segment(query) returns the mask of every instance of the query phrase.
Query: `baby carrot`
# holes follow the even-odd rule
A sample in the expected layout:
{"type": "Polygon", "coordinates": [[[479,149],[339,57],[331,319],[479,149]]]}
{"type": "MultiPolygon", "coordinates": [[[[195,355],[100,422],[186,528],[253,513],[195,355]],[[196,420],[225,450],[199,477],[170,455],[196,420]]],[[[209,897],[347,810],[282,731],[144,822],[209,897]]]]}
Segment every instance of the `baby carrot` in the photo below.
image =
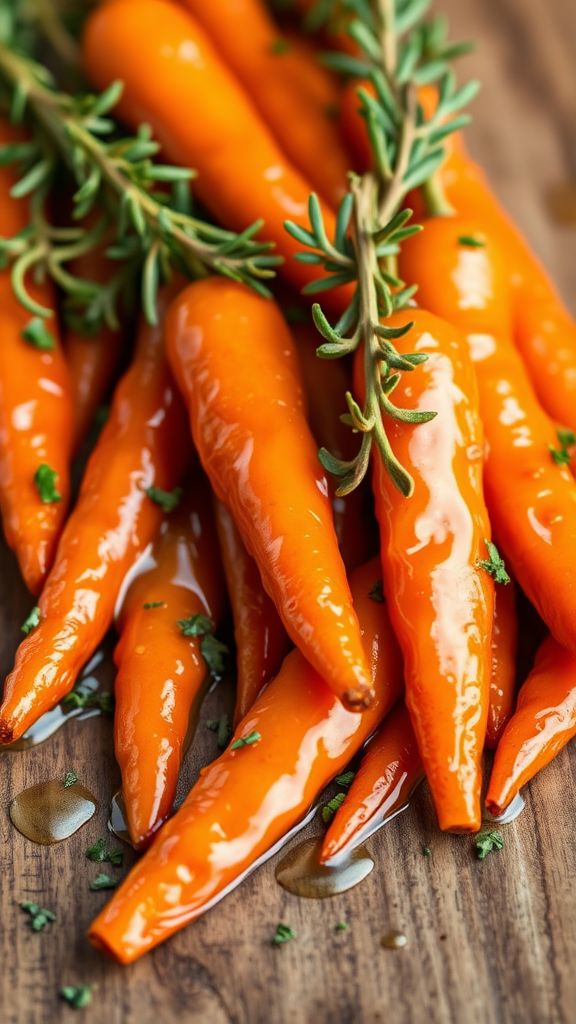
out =
{"type": "Polygon", "coordinates": [[[188,481],[180,506],[166,518],[150,549],[130,573],[130,583],[123,597],[118,618],[120,639],[115,651],[116,662],[114,735],[116,757],[121,769],[123,797],[129,833],[135,847],[144,847],[171,812],[187,736],[190,738],[211,668],[219,669],[222,653],[212,632],[222,616],[224,600],[223,583],[209,491],[198,471],[188,481]]]}
{"type": "Polygon", "coordinates": [[[501,815],[521,788],[552,760],[576,734],[576,657],[560,647],[552,637],[548,637],[539,649],[533,669],[520,690],[516,710],[506,726],[497,748],[486,799],[487,808],[494,816],[501,815]]]}
{"type": "Polygon", "coordinates": [[[451,320],[466,332],[475,366],[487,443],[484,483],[491,522],[515,577],[559,643],[576,653],[576,618],[573,611],[576,598],[576,568],[572,554],[576,548],[576,484],[567,468],[556,463],[549,450],[558,443],[553,425],[541,409],[520,356],[511,339],[512,313],[506,260],[481,220],[471,216],[429,218],[421,234],[407,240],[400,257],[401,273],[418,286],[419,301],[435,313],[451,320]]]}
{"type": "Polygon", "coordinates": [[[394,484],[379,456],[373,458],[373,479],[377,518],[380,526],[382,571],[388,611],[404,655],[406,700],[441,829],[463,832],[476,830],[480,824],[481,761],[488,712],[494,581],[479,563],[486,558],[486,541],[490,536],[490,526],[482,492],[483,437],[474,372],[463,338],[455,327],[418,308],[395,315],[386,323],[396,327],[412,322],[411,330],[398,340],[400,351],[426,354],[429,358],[412,374],[403,374],[395,392],[395,401],[402,407],[437,411],[436,419],[417,425],[394,421],[389,425],[391,448],[416,481],[413,495],[406,501],[394,484]]]}
{"type": "MultiPolygon", "coordinates": [[[[87,20],[83,44],[85,69],[93,82],[102,89],[118,78],[125,86],[118,108],[122,117],[135,127],[143,121],[150,123],[169,160],[198,171],[193,191],[225,226],[239,232],[261,217],[265,223],[264,238],[275,243],[277,252],[287,259],[282,271],[299,288],[317,279],[317,268],[294,260],[301,247],[283,228],[287,218],[306,228],[310,183],[290,164],[244,90],[218,54],[205,32],[186,11],[165,0],[111,0],[95,9],[87,20]]],[[[325,206],[323,214],[329,236],[334,236],[335,214],[325,206]]],[[[342,295],[337,289],[327,294],[328,301],[340,306],[342,295]]]]}
{"type": "Polygon", "coordinates": [[[162,328],[142,324],[133,363],[115,390],[110,416],[87,465],[78,501],[62,535],[54,564],[39,600],[39,624],[18,647],[15,665],[7,679],[0,711],[0,742],[5,743],[19,738],[34,721],[58,702],[73,687],[80,670],[98,646],[112,622],[116,600],[125,574],[150,541],[162,521],[162,505],[184,473],[190,454],[184,411],[169,374],[163,353],[162,328]]]}
{"type": "Polygon", "coordinates": [[[258,568],[253,558],[248,554],[229,511],[223,503],[215,500],[216,522],[225,575],[233,614],[236,649],[236,699],[234,719],[236,724],[246,715],[264,687],[276,674],[288,649],[289,643],[286,632],[272,601],[264,589],[258,568]]]}
{"type": "MultiPolygon", "coordinates": [[[[66,518],[70,491],[69,468],[71,453],[73,410],[70,379],[59,337],[58,324],[54,317],[44,322],[22,307],[12,288],[9,268],[0,270],[0,509],[6,542],[16,555],[24,581],[34,595],[39,593],[53,561],[58,539],[66,518]]],[[[24,200],[14,198],[9,194],[16,181],[12,168],[3,165],[0,169],[0,237],[9,238],[24,230],[29,222],[28,203],[24,200]]],[[[44,307],[53,308],[55,296],[49,283],[30,283],[28,289],[34,300],[44,307]]],[[[0,145],[22,141],[21,134],[0,119],[0,145]]]]}
{"type": "Polygon", "coordinates": [[[173,304],[166,320],[166,341],[169,359],[189,409],[192,433],[199,455],[217,496],[229,507],[245,544],[260,569],[265,588],[272,597],[289,636],[339,697],[352,705],[368,704],[373,696],[356,617],[334,529],[326,482],[304,414],[296,351],[278,306],[238,283],[215,277],[195,282],[185,289],[173,304]]]}
{"type": "Polygon", "coordinates": [[[132,962],[203,913],[232,888],[303,819],[325,785],[346,766],[398,698],[401,686],[401,661],[384,606],[369,598],[379,571],[376,559],[352,574],[352,588],[362,624],[364,648],[371,667],[375,698],[370,708],[362,712],[347,711],[298,650],[288,655],[280,672],[239,725],[227,750],[202,772],[182,807],[160,832],[89,929],[90,941],[122,963],[132,962]]]}
{"type": "Polygon", "coordinates": [[[518,641],[518,622],[516,610],[516,598],[515,587],[512,583],[496,587],[495,594],[494,617],[492,636],[492,662],[490,684],[490,695],[486,742],[488,748],[493,749],[497,746],[500,736],[513,711],[516,681],[516,660],[518,641]]]}
{"type": "Polygon", "coordinates": [[[343,145],[338,125],[330,108],[337,105],[340,91],[329,73],[318,61],[311,48],[307,49],[282,34],[270,15],[263,0],[220,0],[216,3],[207,3],[203,0],[184,0],[184,4],[209,35],[216,48],[242,84],[289,159],[326,201],[334,207],[338,205],[346,189],[349,161],[343,145]]]}
{"type": "Polygon", "coordinates": [[[423,778],[423,769],[410,719],[404,704],[400,703],[385,720],[379,730],[369,741],[362,755],[361,763],[342,804],[336,813],[324,838],[320,855],[320,862],[329,865],[335,864],[368,838],[388,819],[392,817],[405,807],[412,793],[423,778]]]}

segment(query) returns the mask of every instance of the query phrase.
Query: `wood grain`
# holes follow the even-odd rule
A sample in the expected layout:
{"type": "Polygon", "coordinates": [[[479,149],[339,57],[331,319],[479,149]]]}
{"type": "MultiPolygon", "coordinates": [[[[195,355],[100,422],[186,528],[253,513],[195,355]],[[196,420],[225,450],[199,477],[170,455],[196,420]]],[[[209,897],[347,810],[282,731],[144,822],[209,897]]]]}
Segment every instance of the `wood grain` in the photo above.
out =
{"type": "MultiPolygon", "coordinates": [[[[2,754],[0,830],[2,954],[0,1020],[5,1024],[42,1024],[73,1019],[74,1012],[58,1002],[57,991],[65,983],[96,983],[94,1001],[81,1020],[110,1024],[170,1024],[181,1021],[209,1024],[369,1024],[391,1020],[398,1024],[536,1024],[574,1021],[576,1010],[576,913],[575,880],[576,757],[568,750],[528,788],[526,814],[506,830],[506,848],[480,864],[474,858],[471,840],[437,834],[428,798],[423,792],[410,811],[371,842],[378,866],[360,888],[326,902],[297,900],[275,885],[273,864],[269,862],[204,918],[129,970],[111,965],[90,949],[83,938],[86,926],[107,895],[88,891],[88,882],[98,869],[83,856],[87,846],[105,832],[107,803],[117,784],[109,721],[74,722],[37,750],[2,754]],[[35,846],[13,831],[6,812],[11,797],[25,787],[73,768],[101,802],[98,816],[69,841],[48,849],[35,846]],[[35,898],[58,913],[58,923],[43,934],[31,934],[16,901],[35,898]],[[289,922],[298,932],[298,940],[276,949],[269,942],[279,919],[289,922]],[[390,928],[401,928],[410,939],[406,950],[394,952],[381,948],[380,938],[390,928]],[[352,925],[346,933],[333,931],[341,918],[352,925]],[[432,846],[432,858],[422,856],[422,843],[432,846]]],[[[546,199],[549,188],[576,177],[576,134],[574,130],[576,7],[565,0],[443,0],[441,7],[451,15],[455,37],[475,37],[479,47],[464,69],[484,81],[469,145],[491,173],[496,190],[519,221],[569,299],[574,288],[574,231],[550,221],[546,199]]],[[[19,586],[11,556],[0,551],[0,669],[7,670],[30,601],[19,586]]],[[[213,757],[215,736],[200,726],[197,758],[213,757]]],[[[227,699],[223,691],[209,697],[213,705],[227,699]]]]}

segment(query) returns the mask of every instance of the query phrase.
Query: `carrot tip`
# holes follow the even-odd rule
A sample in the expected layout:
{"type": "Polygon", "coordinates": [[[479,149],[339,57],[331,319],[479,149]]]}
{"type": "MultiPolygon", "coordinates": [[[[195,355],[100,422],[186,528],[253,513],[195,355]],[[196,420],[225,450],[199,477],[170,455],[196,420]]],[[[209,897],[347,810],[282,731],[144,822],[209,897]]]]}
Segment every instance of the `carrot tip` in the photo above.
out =
{"type": "Polygon", "coordinates": [[[371,706],[375,698],[375,692],[373,688],[364,688],[366,689],[349,690],[344,694],[343,701],[344,705],[351,711],[361,711],[371,706]]]}
{"type": "Polygon", "coordinates": [[[13,741],[14,737],[14,728],[10,726],[8,722],[4,721],[0,721],[0,744],[7,744],[13,741]]]}

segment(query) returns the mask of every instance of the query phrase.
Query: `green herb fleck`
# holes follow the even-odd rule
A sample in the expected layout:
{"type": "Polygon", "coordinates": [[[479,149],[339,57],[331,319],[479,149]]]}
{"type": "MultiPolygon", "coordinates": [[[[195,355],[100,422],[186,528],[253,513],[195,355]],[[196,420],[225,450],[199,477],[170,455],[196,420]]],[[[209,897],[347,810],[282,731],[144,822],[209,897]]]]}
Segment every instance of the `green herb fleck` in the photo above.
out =
{"type": "Polygon", "coordinates": [[[166,601],[150,601],[144,603],[142,607],[146,610],[150,610],[162,607],[166,607],[166,601]]]}
{"type": "Polygon", "coordinates": [[[29,915],[28,924],[32,931],[36,932],[40,932],[50,923],[56,921],[56,914],[52,911],[45,908],[41,908],[37,903],[29,901],[24,901],[19,904],[21,909],[29,915]]]}
{"type": "Polygon", "coordinates": [[[108,862],[115,866],[121,866],[123,863],[123,851],[119,848],[108,848],[104,838],[100,838],[96,842],[86,849],[85,855],[87,859],[93,862],[108,862]]]}
{"type": "Polygon", "coordinates": [[[269,49],[272,54],[281,55],[286,53],[291,50],[291,46],[290,42],[286,39],[282,38],[278,38],[272,42],[269,49]]]}
{"type": "Polygon", "coordinates": [[[58,476],[57,472],[45,463],[41,463],[37,469],[33,478],[35,485],[42,503],[47,504],[57,503],[61,501],[62,497],[57,489],[56,484],[58,476]]]}
{"type": "Polygon", "coordinates": [[[114,698],[112,693],[108,691],[96,691],[87,689],[79,685],[63,698],[62,703],[65,708],[94,709],[99,710],[103,715],[112,716],[114,709],[114,698]]]}
{"type": "Polygon", "coordinates": [[[475,846],[477,859],[484,860],[490,853],[503,848],[504,844],[504,839],[501,831],[496,831],[485,832],[478,835],[475,840],[475,846]]]}
{"type": "Polygon", "coordinates": [[[176,487],[171,491],[167,491],[151,485],[145,492],[148,497],[157,505],[161,508],[164,513],[171,513],[177,508],[180,502],[183,492],[182,487],[176,487]]]}
{"type": "Polygon", "coordinates": [[[73,786],[78,780],[78,776],[74,771],[70,771],[65,773],[64,780],[64,788],[69,788],[73,786]]]}
{"type": "Polygon", "coordinates": [[[46,329],[45,322],[41,317],[33,317],[21,332],[22,338],[30,345],[38,350],[47,351],[52,351],[55,347],[55,341],[53,335],[46,329]]]}
{"type": "Polygon", "coordinates": [[[338,793],[333,797],[322,807],[321,816],[324,823],[327,824],[331,821],[337,811],[345,800],[345,793],[338,793]]]}
{"type": "Polygon", "coordinates": [[[232,731],[230,720],[228,714],[224,714],[218,719],[211,719],[206,722],[207,728],[217,733],[217,745],[220,750],[224,750],[228,745],[232,731]]]}
{"type": "Polygon", "coordinates": [[[105,872],[100,872],[89,884],[89,889],[92,891],[96,891],[114,889],[118,883],[105,872]]]}
{"type": "Polygon", "coordinates": [[[510,577],[506,570],[505,562],[501,557],[495,544],[491,541],[486,539],[485,543],[489,557],[487,560],[478,560],[478,566],[483,569],[492,576],[496,583],[507,585],[511,582],[510,577]]]}
{"type": "Polygon", "coordinates": [[[380,578],[374,585],[369,592],[368,597],[377,603],[384,603],[385,601],[383,590],[383,583],[380,578]]]}
{"type": "Polygon", "coordinates": [[[80,1009],[88,1007],[92,1001],[92,993],[93,987],[89,985],[79,985],[75,986],[63,986],[59,991],[60,998],[66,1002],[74,1009],[80,1009]]]}
{"type": "Polygon", "coordinates": [[[355,772],[350,770],[335,777],[335,782],[340,786],[349,787],[355,777],[355,772]]]}
{"type": "Polygon", "coordinates": [[[232,743],[231,750],[235,750],[247,746],[253,745],[260,741],[262,737],[260,732],[254,731],[244,737],[241,737],[232,743]]]}
{"type": "Polygon", "coordinates": [[[462,246],[473,248],[486,248],[486,242],[482,239],[476,236],[470,235],[463,235],[458,237],[458,243],[462,246]]]}
{"type": "Polygon", "coordinates": [[[214,675],[221,675],[225,667],[225,658],[228,653],[228,647],[217,638],[214,633],[215,626],[211,619],[201,614],[195,614],[189,618],[178,620],[177,624],[184,637],[201,637],[200,650],[209,671],[214,675]]]}
{"type": "Polygon", "coordinates": [[[348,930],[350,926],[349,925],[346,921],[341,921],[336,924],[335,929],[336,932],[340,932],[348,930]]]}
{"type": "Polygon", "coordinates": [[[21,632],[28,636],[40,623],[40,608],[35,605],[21,626],[21,632]]]}
{"type": "Polygon", "coordinates": [[[571,453],[570,449],[576,445],[576,435],[572,430],[558,429],[557,436],[560,446],[559,450],[550,444],[548,449],[555,463],[562,466],[566,465],[570,465],[571,459],[571,453]]]}
{"type": "Polygon", "coordinates": [[[296,938],[298,934],[290,926],[280,921],[277,926],[271,943],[278,946],[286,943],[296,938]]]}
{"type": "Polygon", "coordinates": [[[424,845],[422,847],[422,855],[425,857],[431,857],[432,855],[432,850],[430,846],[424,845]]]}

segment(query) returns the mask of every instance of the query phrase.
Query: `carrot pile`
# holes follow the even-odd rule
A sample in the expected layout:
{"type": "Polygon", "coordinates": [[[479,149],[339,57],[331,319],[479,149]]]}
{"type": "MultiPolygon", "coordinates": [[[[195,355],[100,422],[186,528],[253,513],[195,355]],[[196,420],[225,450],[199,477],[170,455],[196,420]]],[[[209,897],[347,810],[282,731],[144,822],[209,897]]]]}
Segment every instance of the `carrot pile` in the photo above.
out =
{"type": "Polygon", "coordinates": [[[501,816],[521,789],[576,735],[576,485],[571,465],[576,437],[576,326],[543,270],[495,198],[460,137],[473,87],[457,90],[449,63],[458,53],[413,0],[401,1],[391,25],[377,2],[360,8],[295,3],[290,23],[279,23],[263,0],[105,0],[87,15],[80,43],[83,74],[101,93],[78,104],[0,45],[0,80],[15,92],[11,112],[0,121],[0,222],[4,258],[0,272],[0,508],[4,533],[35,601],[0,702],[0,743],[14,742],[68,694],[110,628],[117,629],[114,738],[130,839],[143,855],[90,928],[90,941],[123,963],[131,962],[207,910],[305,820],[326,786],[352,763],[355,771],[322,840],[319,862],[336,868],[356,846],[402,809],[425,778],[441,829],[465,835],[481,828],[486,767],[491,760],[485,808],[501,816]],[[210,680],[226,673],[236,682],[232,733],[174,814],[178,777],[210,680]],[[548,633],[525,680],[519,679],[520,590],[538,613],[548,633]],[[50,206],[55,149],[73,183],[72,214],[50,206]],[[71,502],[71,467],[77,451],[89,448],[78,496],[71,502]],[[28,108],[18,104],[18,78],[30,73],[28,108]],[[322,34],[304,36],[301,7],[322,34]],[[331,70],[317,59],[319,45],[332,47],[331,70]],[[44,132],[51,144],[37,156],[44,132]]]}

